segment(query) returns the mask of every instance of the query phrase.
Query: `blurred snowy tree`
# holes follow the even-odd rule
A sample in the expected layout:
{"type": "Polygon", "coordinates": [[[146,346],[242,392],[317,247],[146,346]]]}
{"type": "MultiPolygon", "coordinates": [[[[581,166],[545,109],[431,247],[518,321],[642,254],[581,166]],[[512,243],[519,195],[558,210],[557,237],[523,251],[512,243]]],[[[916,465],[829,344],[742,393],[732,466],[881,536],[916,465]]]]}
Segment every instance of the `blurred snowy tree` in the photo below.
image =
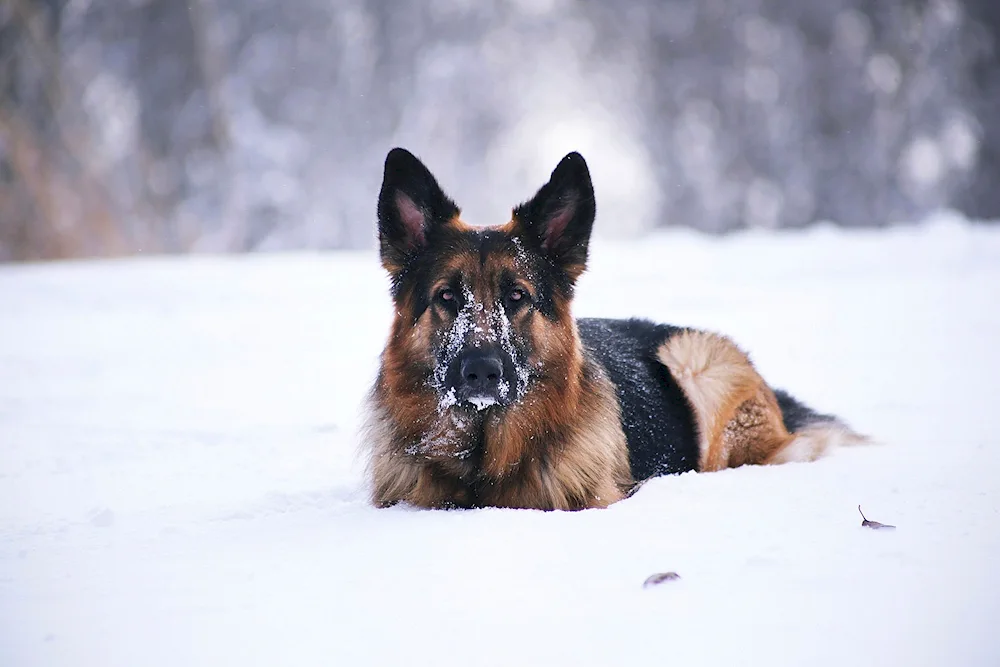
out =
{"type": "Polygon", "coordinates": [[[297,0],[0,0],[0,260],[145,252],[236,251],[300,247],[358,247],[373,243],[373,212],[382,159],[391,145],[405,145],[425,159],[474,223],[500,223],[516,200],[530,196],[564,152],[581,150],[593,168],[602,234],[633,235],[662,225],[684,225],[711,231],[802,226],[821,219],[849,226],[876,226],[915,219],[941,207],[956,207],[979,218],[1000,218],[1000,71],[997,67],[1000,6],[992,0],[804,0],[638,0],[625,4],[588,0],[439,0],[416,2],[297,0]]]}

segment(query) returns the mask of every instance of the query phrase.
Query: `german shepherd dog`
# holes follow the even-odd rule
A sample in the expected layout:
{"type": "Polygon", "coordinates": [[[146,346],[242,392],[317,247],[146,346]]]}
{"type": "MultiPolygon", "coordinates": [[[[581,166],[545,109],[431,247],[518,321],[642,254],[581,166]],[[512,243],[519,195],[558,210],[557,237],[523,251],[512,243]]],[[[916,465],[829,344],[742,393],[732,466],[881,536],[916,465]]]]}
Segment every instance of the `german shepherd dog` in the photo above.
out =
{"type": "Polygon", "coordinates": [[[574,510],[607,506],[629,495],[639,483],[658,475],[815,459],[836,441],[862,441],[836,418],[819,414],[765,383],[743,351],[721,335],[641,320],[575,319],[570,311],[575,282],[585,269],[595,210],[594,192],[586,161],[575,151],[564,157],[534,197],[514,209],[509,223],[492,227],[469,227],[426,167],[412,153],[396,147],[387,156],[377,210],[381,263],[390,276],[395,315],[369,402],[368,447],[373,503],[381,508],[401,502],[425,508],[501,507],[574,510]]]}

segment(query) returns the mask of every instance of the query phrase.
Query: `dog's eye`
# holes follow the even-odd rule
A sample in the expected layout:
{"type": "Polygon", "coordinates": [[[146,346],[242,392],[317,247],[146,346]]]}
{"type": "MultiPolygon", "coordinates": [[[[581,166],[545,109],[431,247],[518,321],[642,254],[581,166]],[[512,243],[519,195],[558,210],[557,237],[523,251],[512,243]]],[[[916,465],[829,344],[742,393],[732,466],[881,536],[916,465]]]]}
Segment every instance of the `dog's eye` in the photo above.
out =
{"type": "Polygon", "coordinates": [[[520,288],[512,288],[508,294],[508,299],[513,302],[519,302],[526,299],[528,295],[527,295],[526,291],[520,288]]]}
{"type": "Polygon", "coordinates": [[[438,298],[443,301],[449,303],[454,302],[455,298],[455,292],[451,289],[447,288],[441,290],[438,294],[438,298]]]}

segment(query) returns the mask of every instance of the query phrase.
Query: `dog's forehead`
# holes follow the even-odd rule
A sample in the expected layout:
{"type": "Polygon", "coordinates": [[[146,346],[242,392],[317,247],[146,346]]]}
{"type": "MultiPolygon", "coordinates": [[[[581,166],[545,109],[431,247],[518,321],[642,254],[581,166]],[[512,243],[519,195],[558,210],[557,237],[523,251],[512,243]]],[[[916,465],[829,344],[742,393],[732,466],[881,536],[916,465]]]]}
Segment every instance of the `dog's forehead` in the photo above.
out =
{"type": "Polygon", "coordinates": [[[500,275],[505,273],[522,274],[530,270],[530,258],[524,251],[522,241],[503,228],[475,228],[467,226],[459,231],[457,236],[444,245],[445,251],[439,255],[440,261],[440,273],[458,273],[466,282],[473,283],[483,281],[491,283],[500,275]]]}

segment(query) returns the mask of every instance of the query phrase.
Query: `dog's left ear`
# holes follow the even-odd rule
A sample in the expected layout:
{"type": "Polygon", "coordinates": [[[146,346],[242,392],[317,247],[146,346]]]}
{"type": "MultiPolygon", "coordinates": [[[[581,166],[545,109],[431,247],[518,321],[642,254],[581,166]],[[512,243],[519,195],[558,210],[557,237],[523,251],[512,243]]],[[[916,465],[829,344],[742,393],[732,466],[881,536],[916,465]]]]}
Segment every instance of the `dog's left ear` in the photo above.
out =
{"type": "Polygon", "coordinates": [[[430,171],[416,156],[403,148],[394,148],[388,154],[385,161],[383,182],[378,201],[378,229],[382,264],[394,276],[400,274],[427,246],[436,229],[459,215],[460,211],[453,201],[447,197],[430,171]]]}
{"type": "Polygon", "coordinates": [[[513,214],[515,234],[523,237],[531,242],[573,281],[585,270],[587,258],[589,241],[596,213],[593,186],[586,162],[579,153],[571,152],[562,159],[552,173],[549,180],[531,200],[515,208],[513,214]]]}

